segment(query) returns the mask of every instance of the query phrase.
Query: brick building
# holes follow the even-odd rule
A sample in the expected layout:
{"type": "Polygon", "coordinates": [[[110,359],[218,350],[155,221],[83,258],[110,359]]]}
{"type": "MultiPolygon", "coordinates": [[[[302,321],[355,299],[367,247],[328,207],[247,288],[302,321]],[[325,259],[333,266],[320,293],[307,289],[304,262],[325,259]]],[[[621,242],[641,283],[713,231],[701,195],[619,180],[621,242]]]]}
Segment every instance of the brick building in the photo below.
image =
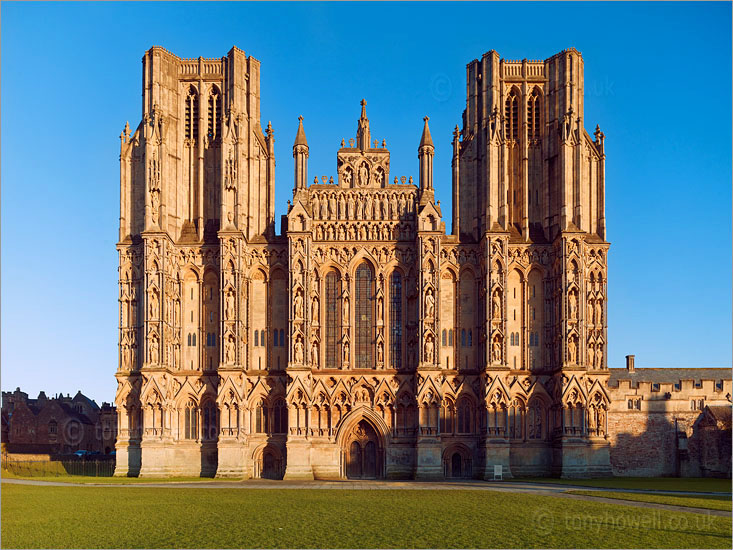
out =
{"type": "Polygon", "coordinates": [[[49,399],[42,390],[36,399],[30,399],[26,393],[17,388],[14,392],[2,392],[3,441],[6,445],[7,452],[30,454],[59,454],[72,453],[77,450],[98,451],[106,455],[114,450],[117,429],[116,408],[108,403],[103,403],[101,407],[94,401],[83,395],[80,391],[74,396],[59,394],[49,399]]]}

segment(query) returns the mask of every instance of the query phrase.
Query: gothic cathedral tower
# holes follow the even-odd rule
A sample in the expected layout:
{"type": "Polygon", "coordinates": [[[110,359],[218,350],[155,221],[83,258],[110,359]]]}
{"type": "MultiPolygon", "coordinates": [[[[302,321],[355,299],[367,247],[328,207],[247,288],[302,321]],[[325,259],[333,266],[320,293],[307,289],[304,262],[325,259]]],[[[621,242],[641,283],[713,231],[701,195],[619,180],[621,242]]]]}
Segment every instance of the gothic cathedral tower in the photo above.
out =
{"type": "Polygon", "coordinates": [[[607,455],[605,440],[586,439],[598,417],[587,412],[609,401],[602,388],[608,375],[606,351],[606,307],[607,251],[604,198],[604,136],[597,126],[593,138],[584,129],[583,107],[584,95],[583,60],[579,52],[569,48],[544,61],[508,61],[492,50],[467,65],[467,101],[462,130],[454,132],[453,185],[453,231],[463,243],[479,243],[486,260],[485,291],[489,300],[481,300],[485,343],[482,348],[488,371],[530,372],[549,377],[545,384],[553,401],[551,425],[555,425],[553,471],[571,476],[574,469],[585,471],[588,462],[600,461],[595,444],[607,455]],[[591,454],[578,462],[579,449],[591,454]],[[592,396],[598,403],[588,403],[592,396]]]}
{"type": "Polygon", "coordinates": [[[121,136],[120,227],[118,249],[120,257],[120,364],[117,376],[120,425],[118,448],[118,474],[140,472],[142,454],[142,474],[162,474],[170,472],[170,442],[182,441],[178,453],[188,453],[194,472],[215,472],[220,404],[216,402],[218,391],[218,372],[238,362],[260,364],[267,359],[259,342],[259,327],[266,327],[266,307],[244,312],[245,294],[265,281],[265,276],[243,280],[242,264],[249,251],[248,242],[262,250],[274,237],[274,138],[270,125],[263,134],[260,118],[260,63],[235,47],[222,59],[182,59],[157,46],[143,56],[142,121],[132,135],[128,125],[121,136]],[[248,329],[253,320],[258,327],[256,349],[247,349],[248,329]],[[192,397],[191,406],[174,401],[179,394],[192,397]],[[181,379],[171,377],[172,371],[192,375],[181,379]],[[181,392],[182,379],[191,387],[181,392]]]}

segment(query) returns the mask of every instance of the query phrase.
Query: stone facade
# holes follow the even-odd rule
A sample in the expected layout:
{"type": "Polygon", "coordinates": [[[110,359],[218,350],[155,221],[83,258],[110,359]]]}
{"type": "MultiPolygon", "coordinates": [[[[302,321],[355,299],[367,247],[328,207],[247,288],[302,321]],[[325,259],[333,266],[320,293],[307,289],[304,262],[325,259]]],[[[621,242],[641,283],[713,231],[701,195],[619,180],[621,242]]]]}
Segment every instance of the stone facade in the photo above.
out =
{"type": "Polygon", "coordinates": [[[608,421],[609,441],[611,445],[610,459],[614,475],[641,476],[680,476],[689,477],[712,476],[731,476],[731,373],[730,369],[687,369],[667,368],[663,369],[633,368],[633,356],[629,356],[629,367],[625,369],[612,369],[608,387],[611,404],[608,421]]]}
{"type": "Polygon", "coordinates": [[[583,128],[583,57],[572,48],[543,61],[506,61],[492,51],[467,66],[468,94],[462,129],[456,127],[453,140],[453,234],[447,234],[433,186],[433,144],[426,116],[418,147],[419,179],[392,176],[386,140],[373,140],[363,100],[355,138],[341,141],[335,175],[308,183],[309,147],[301,117],[293,147],[295,166],[293,197],[276,236],[274,214],[274,132],[269,123],[263,132],[259,104],[260,63],[235,47],[222,59],[182,59],[156,46],[143,56],[143,120],[133,132],[127,125],[122,133],[119,255],[120,309],[117,475],[201,475],[298,478],[426,478],[491,476],[495,465],[503,465],[504,475],[604,476],[611,473],[606,318],[607,252],[604,207],[604,135],[597,126],[592,137],[583,128]]]}

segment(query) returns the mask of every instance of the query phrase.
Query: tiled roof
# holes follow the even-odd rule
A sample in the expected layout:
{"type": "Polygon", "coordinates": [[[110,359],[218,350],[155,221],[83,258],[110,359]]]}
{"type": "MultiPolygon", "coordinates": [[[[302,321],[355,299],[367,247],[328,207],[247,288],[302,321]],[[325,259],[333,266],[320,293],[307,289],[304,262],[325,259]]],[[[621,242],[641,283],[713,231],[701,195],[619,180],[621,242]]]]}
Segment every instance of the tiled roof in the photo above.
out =
{"type": "Polygon", "coordinates": [[[715,419],[715,420],[724,424],[725,426],[729,427],[731,426],[732,412],[731,406],[721,405],[714,405],[710,406],[707,406],[711,414],[715,419]]]}
{"type": "Polygon", "coordinates": [[[636,382],[669,383],[673,383],[683,380],[692,380],[696,381],[705,380],[729,380],[732,378],[731,369],[723,368],[636,368],[633,372],[629,372],[626,368],[610,368],[609,386],[617,387],[619,380],[630,380],[636,382]]]}

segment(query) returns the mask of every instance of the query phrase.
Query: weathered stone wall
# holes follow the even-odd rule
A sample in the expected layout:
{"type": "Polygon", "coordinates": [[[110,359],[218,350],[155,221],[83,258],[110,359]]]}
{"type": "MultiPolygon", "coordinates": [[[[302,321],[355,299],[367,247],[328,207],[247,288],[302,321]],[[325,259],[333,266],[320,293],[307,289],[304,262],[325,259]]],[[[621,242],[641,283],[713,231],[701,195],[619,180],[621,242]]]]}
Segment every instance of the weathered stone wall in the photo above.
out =
{"type": "Polygon", "coordinates": [[[681,412],[647,411],[610,412],[608,420],[611,464],[614,476],[675,476],[690,477],[730,475],[730,431],[713,429],[700,426],[704,414],[700,411],[681,412]]]}

